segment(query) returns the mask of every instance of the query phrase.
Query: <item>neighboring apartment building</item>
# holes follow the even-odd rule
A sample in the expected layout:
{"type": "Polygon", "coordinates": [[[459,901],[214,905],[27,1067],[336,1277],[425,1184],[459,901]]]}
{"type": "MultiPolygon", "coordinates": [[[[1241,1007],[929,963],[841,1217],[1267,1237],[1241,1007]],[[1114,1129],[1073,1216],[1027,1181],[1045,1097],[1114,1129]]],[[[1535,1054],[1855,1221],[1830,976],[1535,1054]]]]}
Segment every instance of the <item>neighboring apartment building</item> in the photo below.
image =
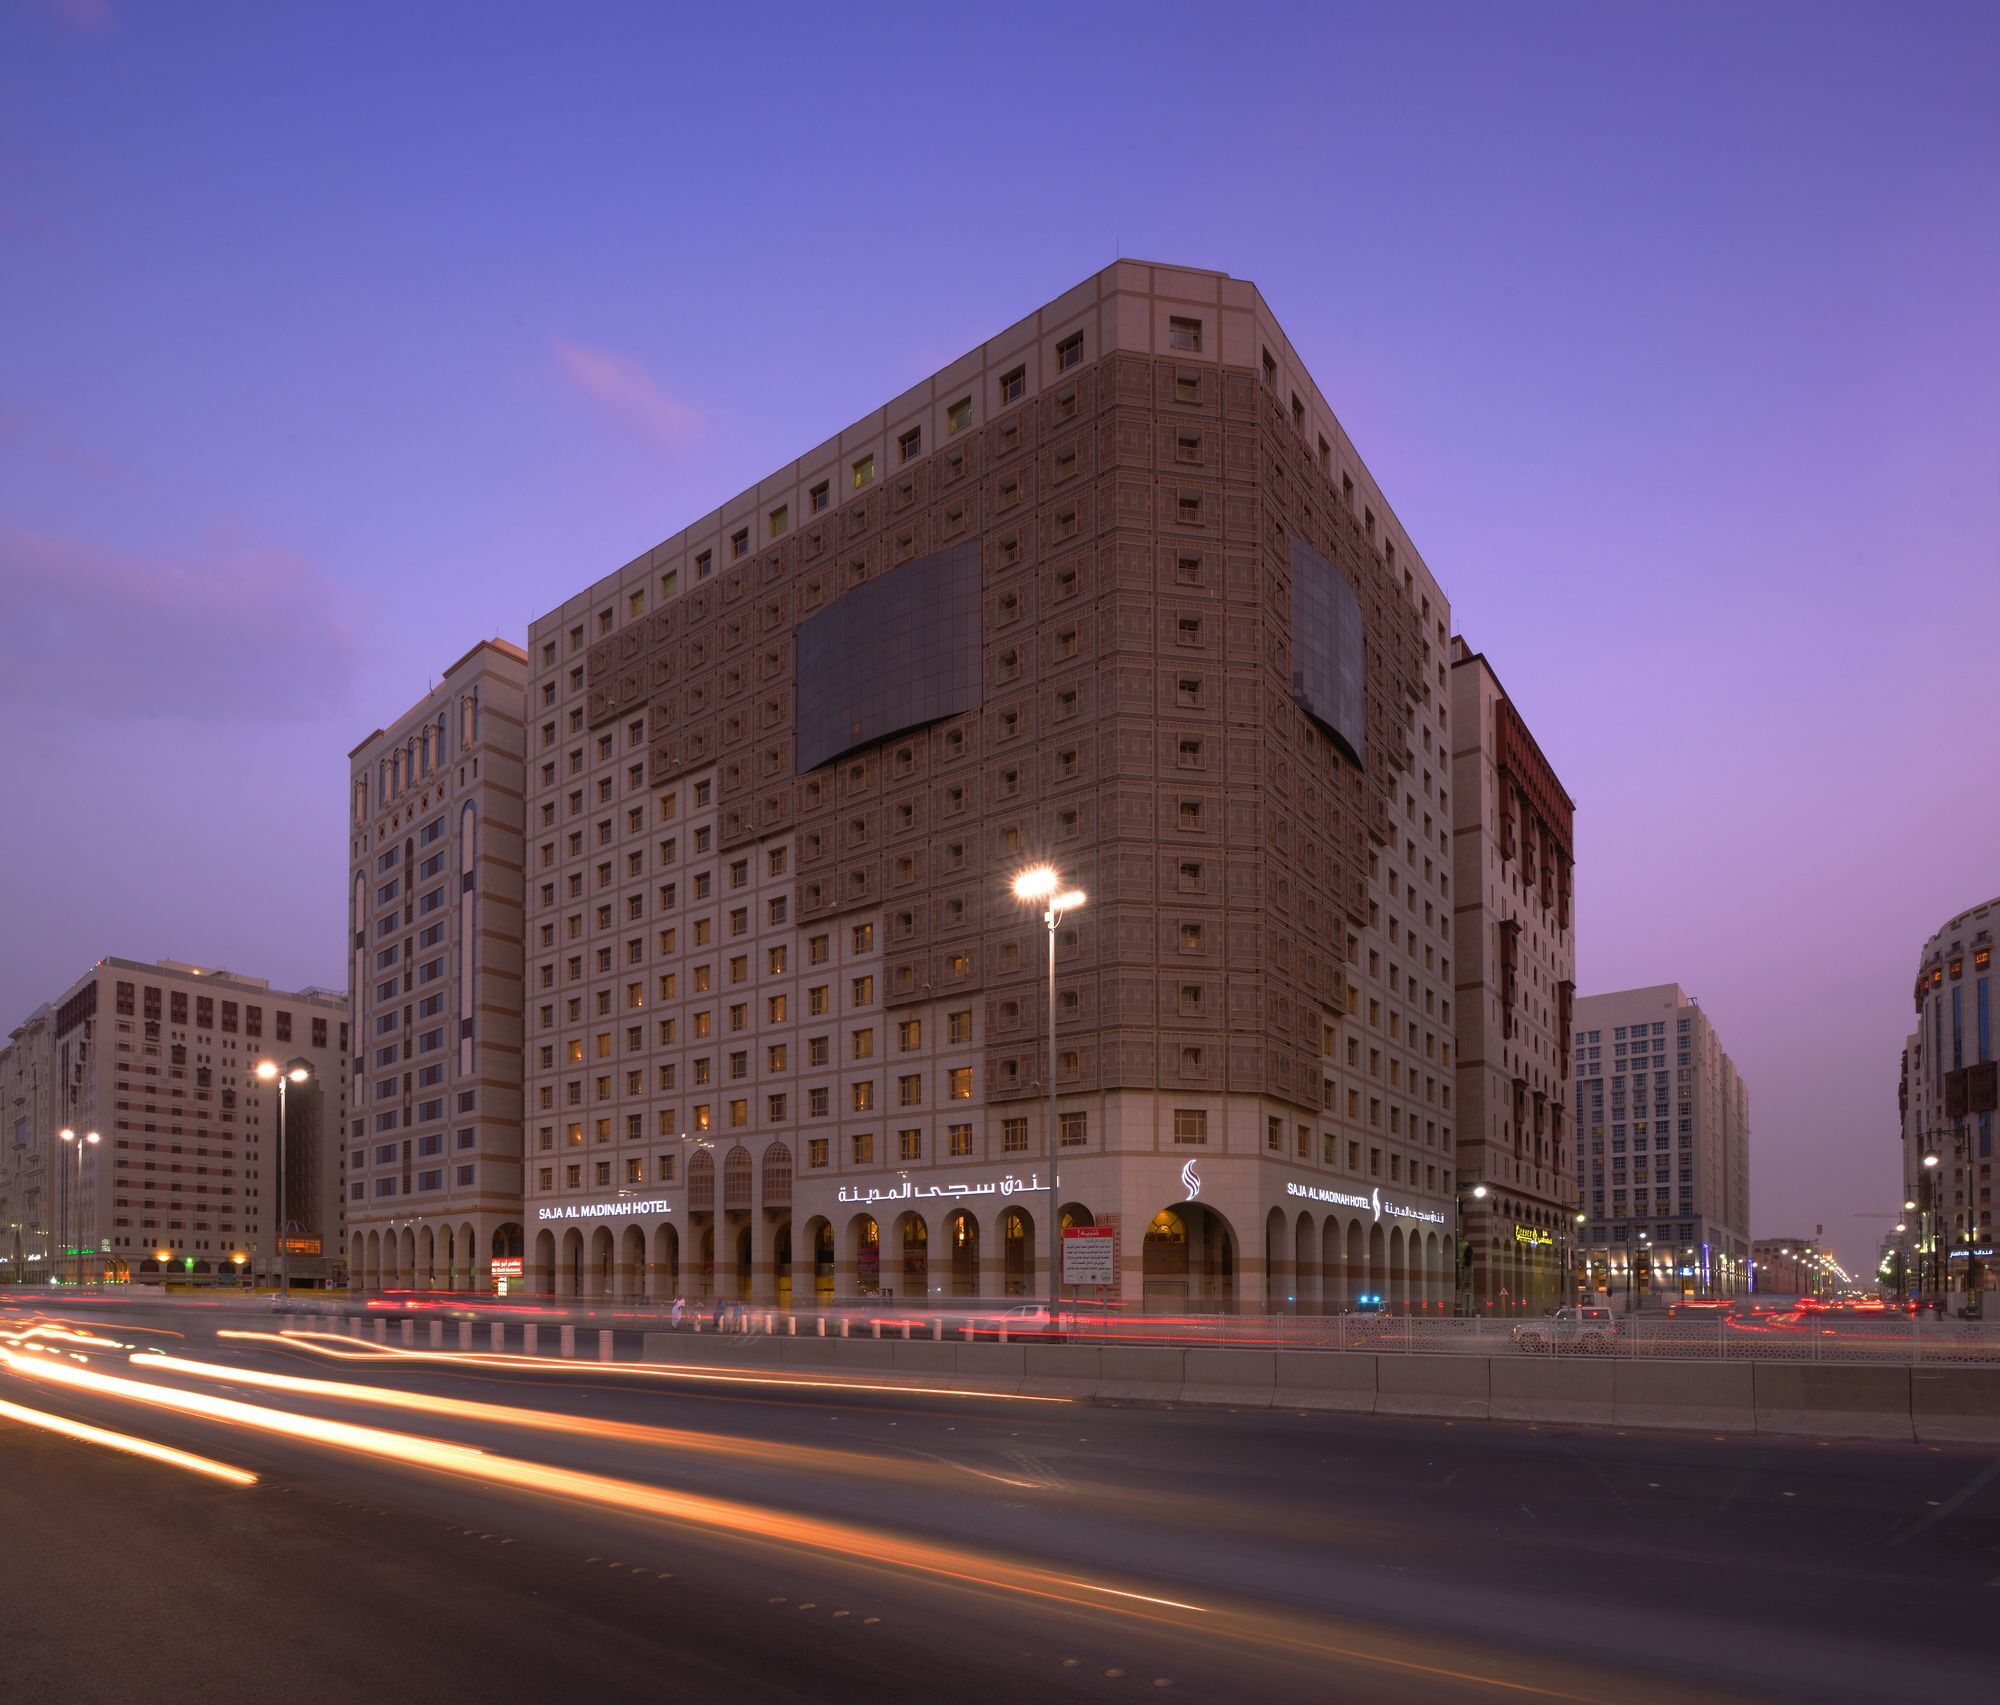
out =
{"type": "Polygon", "coordinates": [[[1576,1002],[1574,1049],[1577,1141],[1576,1178],[1586,1223],[1585,1264],[1593,1289],[1621,1295],[1636,1305],[1681,1294],[1720,1296],[1745,1294],[1749,1287],[1749,1119],[1747,1089],[1702,1008],[1675,983],[1583,997],[1576,1002]]]}
{"type": "Polygon", "coordinates": [[[1994,1123],[2000,1108],[2000,1067],[1994,1052],[1994,936],[2000,925],[2000,897],[1951,917],[1923,946],[1914,991],[1916,1030],[1906,1045],[1900,1098],[1903,1114],[1903,1173],[1907,1200],[1914,1201],[1919,1289],[1956,1312],[1965,1309],[1970,1293],[1981,1293],[1973,1305],[1985,1311],[1984,1296],[2000,1283],[2000,1263],[1996,1263],[1992,1187],[1994,1123]]]}
{"type": "Polygon", "coordinates": [[[770,1299],[1046,1294],[1052,1224],[1113,1233],[1106,1294],[1154,1308],[1336,1309],[1369,1292],[1405,1308],[1450,1307],[1455,1149],[1447,601],[1256,287],[1222,274],[1119,262],[538,619],[531,628],[527,772],[527,1224],[531,1289],[770,1299]],[[1043,915],[1012,896],[1015,875],[1046,862],[1089,897],[1056,934],[1056,1131],[1050,1131],[1043,915]]]}
{"type": "Polygon", "coordinates": [[[44,1004],[11,1032],[7,1045],[0,1049],[0,1280],[16,1283],[45,1280],[50,1272],[50,1256],[58,1248],[59,1224],[54,1182],[60,1175],[53,1170],[43,1134],[57,1128],[55,1073],[49,1039],[54,1011],[44,1004]]]}
{"type": "Polygon", "coordinates": [[[1461,1302],[1478,1313],[1539,1312],[1575,1295],[1579,1230],[1570,1102],[1575,975],[1573,803],[1484,655],[1455,635],[1451,643],[1452,761],[1458,1192],[1461,1302]]]}
{"type": "Polygon", "coordinates": [[[521,1174],[523,709],[528,660],[519,647],[497,639],[478,643],[445,671],[442,682],[387,729],[375,731],[350,752],[350,980],[354,1019],[348,1177],[349,1267],[358,1287],[489,1291],[519,1280],[522,1259],[521,1174]]]}
{"type": "Polygon", "coordinates": [[[1833,1288],[1832,1258],[1818,1233],[1810,1236],[1761,1238],[1753,1240],[1752,1253],[1755,1266],[1754,1291],[1776,1297],[1825,1295],[1833,1288]]]}
{"type": "Polygon", "coordinates": [[[32,1175],[35,1207],[6,1218],[39,1221],[33,1244],[57,1276],[93,1283],[161,1278],[272,1281],[278,1267],[278,1091],[255,1075],[259,1061],[304,1061],[312,1076],[287,1088],[285,1202],[293,1284],[323,1284],[341,1277],[343,1176],[339,1136],[345,1116],[346,1001],[324,990],[278,991],[263,980],[179,962],[106,958],[18,1030],[0,1070],[11,1152],[33,1150],[36,1157],[1,1177],[32,1175]],[[64,1143],[64,1127],[100,1142],[64,1143]]]}

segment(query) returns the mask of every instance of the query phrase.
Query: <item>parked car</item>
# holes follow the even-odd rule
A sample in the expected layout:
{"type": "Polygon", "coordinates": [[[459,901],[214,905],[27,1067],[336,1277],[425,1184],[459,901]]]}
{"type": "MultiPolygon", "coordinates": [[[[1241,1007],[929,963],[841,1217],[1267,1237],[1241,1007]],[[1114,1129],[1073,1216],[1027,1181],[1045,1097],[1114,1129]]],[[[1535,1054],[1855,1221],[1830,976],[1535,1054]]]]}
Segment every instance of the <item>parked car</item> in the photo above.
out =
{"type": "Polygon", "coordinates": [[[1619,1329],[1617,1319],[1609,1308],[1594,1306],[1563,1306],[1543,1318],[1519,1323],[1512,1330],[1510,1337],[1517,1348],[1528,1353],[1574,1352],[1607,1353],[1615,1347],[1619,1329]]]}

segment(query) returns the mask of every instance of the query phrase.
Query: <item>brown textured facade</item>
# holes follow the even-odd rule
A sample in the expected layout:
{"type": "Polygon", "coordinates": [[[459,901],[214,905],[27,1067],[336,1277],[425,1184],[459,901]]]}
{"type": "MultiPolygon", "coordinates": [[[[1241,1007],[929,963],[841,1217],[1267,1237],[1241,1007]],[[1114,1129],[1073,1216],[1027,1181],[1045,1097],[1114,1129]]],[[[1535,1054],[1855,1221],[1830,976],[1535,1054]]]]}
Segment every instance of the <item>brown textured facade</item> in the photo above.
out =
{"type": "Polygon", "coordinates": [[[943,1295],[1030,1289],[1046,1253],[1046,1200],[900,1216],[852,1214],[836,1191],[1047,1165],[1045,935],[1008,887],[1018,869],[1047,860],[1090,896],[1058,937],[1062,1217],[1118,1226],[1120,1287],[1134,1302],[1335,1307],[1372,1287],[1409,1306],[1442,1306],[1450,1280],[1451,1004],[1444,600],[1252,285],[1123,262],[532,627],[528,804],[530,1272],[556,1288],[840,1296],[896,1271],[943,1295]],[[857,586],[970,540],[979,545],[979,705],[797,771],[798,627],[857,586]],[[1294,691],[1293,542],[1324,555],[1352,591],[1366,634],[1359,765],[1294,691]],[[740,1207],[712,1193],[739,1155],[740,1207]]]}
{"type": "Polygon", "coordinates": [[[1458,1138],[1461,1292],[1465,1305],[1480,1314],[1535,1313],[1575,1295],[1581,1270],[1572,1106],[1572,1030],[1575,998],[1574,805],[1488,661],[1459,637],[1452,641],[1456,902],[1458,1138]]]}

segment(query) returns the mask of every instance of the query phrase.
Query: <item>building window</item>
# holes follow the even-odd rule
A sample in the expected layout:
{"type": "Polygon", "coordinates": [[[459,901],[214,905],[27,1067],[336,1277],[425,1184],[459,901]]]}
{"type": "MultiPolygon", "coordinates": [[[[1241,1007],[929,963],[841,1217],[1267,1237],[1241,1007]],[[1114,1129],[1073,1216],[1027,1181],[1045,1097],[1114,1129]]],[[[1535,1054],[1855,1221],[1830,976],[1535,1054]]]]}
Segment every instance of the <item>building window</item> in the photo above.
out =
{"type": "Polygon", "coordinates": [[[1174,316],[1169,319],[1169,348],[1176,350],[1199,352],[1202,347],[1202,321],[1198,318],[1174,316]]]}
{"type": "Polygon", "coordinates": [[[971,425],[972,399],[968,396],[950,405],[948,411],[948,432],[956,435],[971,425]]]}
{"type": "Polygon", "coordinates": [[[1017,366],[1001,376],[999,383],[999,402],[1003,407],[1021,399],[1025,393],[1025,366],[1017,366]]]}
{"type": "Polygon", "coordinates": [[[1207,1115],[1204,1109],[1176,1109],[1174,1113],[1173,1139],[1177,1144],[1205,1144],[1207,1137],[1207,1115]]]}
{"type": "Polygon", "coordinates": [[[872,453],[855,460],[851,467],[852,487],[858,490],[873,482],[875,475],[875,459],[872,453]]]}
{"type": "Polygon", "coordinates": [[[899,436],[897,442],[900,461],[906,463],[920,456],[922,452],[922,427],[913,427],[899,436]]]}
{"type": "Polygon", "coordinates": [[[1028,1146],[1028,1120],[1024,1117],[1012,1117],[1002,1120],[1002,1151],[1010,1153],[1025,1152],[1028,1146]]]}
{"type": "Polygon", "coordinates": [[[1082,359],[1083,345],[1083,337],[1081,332],[1077,332],[1062,340],[1056,346],[1056,364],[1058,371],[1066,370],[1080,363],[1082,359]]]}

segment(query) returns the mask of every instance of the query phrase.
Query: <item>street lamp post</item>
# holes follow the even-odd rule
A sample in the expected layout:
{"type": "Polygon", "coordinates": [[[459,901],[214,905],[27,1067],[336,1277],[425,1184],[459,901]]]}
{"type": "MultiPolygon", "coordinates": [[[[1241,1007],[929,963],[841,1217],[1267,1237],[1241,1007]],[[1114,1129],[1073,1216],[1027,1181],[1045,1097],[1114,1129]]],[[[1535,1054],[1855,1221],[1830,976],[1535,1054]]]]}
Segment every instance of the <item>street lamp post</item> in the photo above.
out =
{"type": "Polygon", "coordinates": [[[290,1083],[304,1083],[313,1075],[310,1063],[300,1056],[283,1068],[269,1058],[258,1061],[255,1075],[263,1082],[276,1082],[278,1090],[277,1197],[277,1253],[278,1287],[281,1304],[289,1295],[288,1283],[286,1190],[287,1090],[290,1083]]]}
{"type": "MultiPolygon", "coordinates": [[[[1465,1194],[1460,1194],[1456,1200],[1458,1246],[1457,1250],[1458,1294],[1461,1300],[1460,1315],[1476,1314],[1472,1285],[1474,1242],[1466,1229],[1465,1194]]],[[[1473,1185],[1469,1193],[1472,1199],[1483,1202],[1490,1193],[1488,1185],[1482,1183],[1473,1185]]]]}
{"type": "Polygon", "coordinates": [[[58,1134],[64,1143],[73,1145],[76,1157],[75,1182],[70,1192],[70,1245],[73,1261],[73,1281],[80,1290],[82,1280],[81,1221],[81,1188],[83,1157],[86,1147],[96,1145],[102,1140],[99,1132],[93,1130],[81,1133],[65,1126],[58,1134]]]}
{"type": "Polygon", "coordinates": [[[1047,1118],[1048,1161],[1050,1172],[1047,1241],[1049,1249],[1049,1312],[1051,1333],[1056,1331],[1060,1315],[1061,1245],[1057,1172],[1058,1138],[1056,1001],[1056,932],[1063,916],[1087,903],[1082,890],[1065,888],[1058,870],[1045,864],[1020,873],[1013,883],[1014,898],[1025,904],[1043,903],[1047,937],[1048,1111],[1047,1118]]]}

